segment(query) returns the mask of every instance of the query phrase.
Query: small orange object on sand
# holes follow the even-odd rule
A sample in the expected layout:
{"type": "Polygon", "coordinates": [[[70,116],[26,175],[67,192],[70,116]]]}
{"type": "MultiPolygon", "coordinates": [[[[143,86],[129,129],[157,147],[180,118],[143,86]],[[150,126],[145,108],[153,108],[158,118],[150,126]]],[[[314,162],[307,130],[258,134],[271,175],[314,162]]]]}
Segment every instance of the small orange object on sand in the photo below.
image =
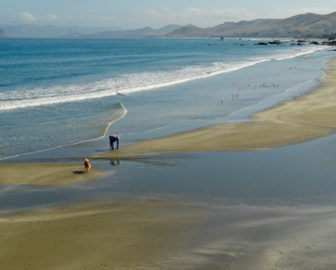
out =
{"type": "Polygon", "coordinates": [[[84,161],[85,171],[87,173],[91,166],[88,158],[86,157],[84,161]]]}

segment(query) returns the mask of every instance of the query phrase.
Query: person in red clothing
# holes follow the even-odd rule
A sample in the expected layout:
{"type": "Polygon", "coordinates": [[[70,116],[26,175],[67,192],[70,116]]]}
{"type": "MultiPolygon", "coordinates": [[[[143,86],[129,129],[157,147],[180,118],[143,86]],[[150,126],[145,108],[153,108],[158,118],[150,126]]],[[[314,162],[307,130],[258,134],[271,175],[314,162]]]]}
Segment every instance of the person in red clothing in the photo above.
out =
{"type": "Polygon", "coordinates": [[[84,161],[85,172],[88,173],[88,171],[91,167],[90,163],[88,158],[86,157],[84,161]]]}
{"type": "Polygon", "coordinates": [[[110,144],[111,149],[114,150],[114,142],[116,142],[117,146],[116,148],[119,149],[119,139],[120,139],[118,135],[114,134],[109,136],[110,144]]]}

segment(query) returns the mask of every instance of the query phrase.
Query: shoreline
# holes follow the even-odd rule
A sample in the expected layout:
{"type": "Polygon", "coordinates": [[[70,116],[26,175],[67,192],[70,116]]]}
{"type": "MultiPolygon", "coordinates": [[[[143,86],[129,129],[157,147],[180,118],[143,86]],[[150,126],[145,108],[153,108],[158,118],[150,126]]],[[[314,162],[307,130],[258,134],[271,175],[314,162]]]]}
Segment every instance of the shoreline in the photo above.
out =
{"type": "MultiPolygon", "coordinates": [[[[303,47],[297,50],[290,50],[286,48],[283,53],[276,53],[269,55],[268,54],[255,58],[242,61],[226,63],[223,61],[224,65],[216,65],[221,62],[211,62],[211,65],[200,65],[200,69],[197,69],[197,71],[189,70],[187,65],[185,68],[173,70],[172,72],[180,71],[186,68],[186,72],[184,72],[181,81],[170,73],[170,78],[167,76],[170,87],[182,82],[198,80],[224,73],[235,71],[262,63],[277,61],[281,62],[285,60],[299,57],[303,55],[315,53],[320,50],[325,51],[323,47],[310,46],[308,47],[303,47]]],[[[22,151],[23,148],[16,150],[16,147],[11,145],[7,148],[11,150],[9,151],[5,148],[4,153],[0,160],[4,160],[41,152],[65,147],[80,144],[85,142],[98,140],[103,136],[103,132],[99,135],[100,131],[98,134],[92,136],[90,135],[88,139],[82,139],[75,134],[72,139],[72,136],[63,141],[56,141],[54,146],[49,146],[43,143],[38,142],[28,149],[22,151]]],[[[72,102],[72,98],[63,100],[55,99],[52,96],[50,100],[40,100],[37,96],[36,103],[32,106],[40,106],[42,107],[53,104],[53,105],[62,104],[62,102],[72,102]],[[52,101],[52,103],[47,102],[52,101]]],[[[108,78],[102,78],[92,81],[87,82],[91,84],[87,87],[100,91],[99,88],[100,82],[109,81],[114,78],[106,77],[108,78]]],[[[166,79],[163,83],[155,79],[154,82],[149,84],[145,83],[144,86],[150,86],[154,88],[160,88],[165,85],[166,79]]],[[[144,91],[143,86],[136,87],[131,85],[131,89],[140,93],[144,91]]],[[[13,104],[9,101],[8,106],[14,110],[18,104],[13,104]]],[[[100,97],[100,95],[89,96],[89,100],[93,100],[100,97]]],[[[116,88],[116,94],[122,94],[124,90],[116,88]]],[[[73,87],[81,86],[81,83],[75,83],[74,81],[73,87]]],[[[146,74],[151,76],[156,74],[156,72],[146,74]]],[[[107,112],[106,108],[104,108],[104,112],[107,112]]],[[[3,108],[5,112],[8,109],[3,108]]],[[[205,85],[203,89],[207,89],[205,85]]],[[[125,91],[126,95],[129,91],[125,91]]],[[[198,126],[202,126],[201,122],[198,126]]],[[[110,126],[107,123],[107,128],[110,126]]],[[[33,95],[35,90],[33,88],[33,95]]],[[[57,87],[61,87],[58,84],[57,87]]]]}
{"type": "MultiPolygon", "coordinates": [[[[320,79],[320,85],[309,93],[297,97],[291,100],[282,102],[268,109],[254,113],[249,117],[250,121],[217,124],[162,137],[146,140],[123,146],[118,150],[96,155],[87,155],[92,159],[126,159],[139,158],[139,156],[154,153],[158,154],[163,153],[220,152],[229,151],[251,151],[292,145],[326,136],[334,133],[336,122],[333,118],[333,114],[336,110],[336,81],[336,58],[327,64],[324,77],[320,79]]],[[[100,177],[103,173],[93,170],[88,177],[72,173],[82,169],[81,165],[60,164],[56,163],[50,167],[43,163],[36,163],[28,165],[23,163],[7,164],[3,162],[0,166],[0,183],[10,185],[36,185],[47,186],[68,185],[76,183],[91,181],[100,177]],[[44,180],[38,177],[31,177],[36,170],[42,170],[44,174],[44,180]],[[28,169],[30,177],[25,178],[28,169]],[[8,175],[13,178],[8,180],[8,175]]]]}
{"type": "Polygon", "coordinates": [[[310,93],[295,98],[289,101],[285,101],[269,109],[255,113],[250,116],[250,121],[233,123],[227,123],[203,127],[197,129],[157,138],[141,141],[136,143],[123,146],[117,151],[91,156],[91,158],[98,159],[120,158],[155,153],[208,152],[235,151],[244,151],[259,150],[284,146],[292,145],[326,136],[333,133],[336,126],[336,120],[333,116],[336,111],[336,60],[334,59],[327,64],[324,77],[320,80],[320,85],[310,93]]]}
{"type": "Polygon", "coordinates": [[[13,164],[0,164],[0,185],[19,185],[42,186],[64,186],[79,183],[89,182],[102,176],[104,173],[94,168],[90,169],[89,174],[84,172],[83,165],[79,164],[63,163],[15,163],[13,164]]]}

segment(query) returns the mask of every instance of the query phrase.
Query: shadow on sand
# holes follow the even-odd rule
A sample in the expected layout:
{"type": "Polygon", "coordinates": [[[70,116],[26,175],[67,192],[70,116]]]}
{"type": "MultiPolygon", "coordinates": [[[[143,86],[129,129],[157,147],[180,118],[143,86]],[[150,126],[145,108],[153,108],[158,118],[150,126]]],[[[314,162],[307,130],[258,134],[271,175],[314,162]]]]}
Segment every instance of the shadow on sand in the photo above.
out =
{"type": "Polygon", "coordinates": [[[72,174],[85,174],[86,173],[85,170],[77,170],[72,172],[74,173],[72,174]]]}

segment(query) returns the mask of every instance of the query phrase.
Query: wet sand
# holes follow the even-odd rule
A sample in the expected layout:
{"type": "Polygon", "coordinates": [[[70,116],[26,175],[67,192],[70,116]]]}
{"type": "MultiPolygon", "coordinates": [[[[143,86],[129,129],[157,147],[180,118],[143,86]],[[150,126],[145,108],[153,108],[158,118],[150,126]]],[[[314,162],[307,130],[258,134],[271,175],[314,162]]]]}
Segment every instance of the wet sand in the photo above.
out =
{"type": "Polygon", "coordinates": [[[0,164],[0,185],[21,185],[44,186],[61,186],[90,181],[103,175],[103,172],[99,171],[96,169],[90,169],[88,173],[84,172],[83,165],[65,163],[67,164],[57,163],[23,163],[19,164],[0,164]]]}
{"type": "Polygon", "coordinates": [[[311,93],[280,104],[270,109],[255,114],[250,117],[252,121],[237,123],[230,123],[210,126],[201,128],[164,137],[147,140],[124,146],[120,149],[107,153],[94,156],[94,158],[110,158],[124,156],[129,156],[149,153],[200,152],[233,151],[258,150],[296,144],[302,142],[311,140],[328,135],[333,133],[336,126],[336,119],[335,115],[336,111],[336,61],[329,63],[325,77],[321,80],[321,85],[311,93]]]}
{"type": "Polygon", "coordinates": [[[0,246],[3,247],[0,252],[1,268],[6,269],[32,269],[37,270],[56,269],[161,269],[158,265],[164,265],[169,256],[178,256],[184,249],[187,242],[193,238],[193,233],[204,217],[204,210],[184,205],[162,203],[153,201],[140,203],[113,203],[100,201],[46,209],[42,209],[16,214],[7,215],[0,218],[0,246]]]}
{"type": "Polygon", "coordinates": [[[221,207],[216,209],[208,220],[208,224],[204,225],[200,240],[193,244],[192,251],[184,255],[182,260],[185,264],[191,266],[184,269],[202,269],[259,270],[273,270],[280,269],[284,270],[323,269],[335,269],[336,265],[335,252],[335,232],[336,212],[333,207],[311,208],[251,206],[239,206],[221,207]]]}
{"type": "Polygon", "coordinates": [[[336,215],[335,208],[309,208],[246,206],[242,205],[214,208],[151,201],[139,203],[115,203],[98,201],[46,209],[36,209],[32,211],[4,216],[0,217],[0,245],[5,248],[0,251],[1,266],[5,269],[73,269],[170,269],[174,270],[203,269],[269,270],[276,269],[292,270],[309,269],[335,269],[336,265],[335,253],[336,215]]]}

